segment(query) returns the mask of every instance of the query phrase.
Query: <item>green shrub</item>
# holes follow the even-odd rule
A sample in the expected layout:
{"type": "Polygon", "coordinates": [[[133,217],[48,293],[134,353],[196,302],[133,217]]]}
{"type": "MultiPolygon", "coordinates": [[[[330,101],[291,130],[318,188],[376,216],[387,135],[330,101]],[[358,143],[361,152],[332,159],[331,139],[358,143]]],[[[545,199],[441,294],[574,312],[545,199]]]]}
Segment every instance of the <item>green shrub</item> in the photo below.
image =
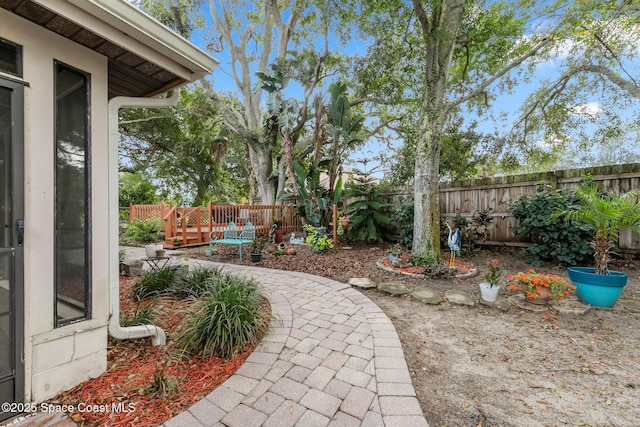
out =
{"type": "Polygon", "coordinates": [[[536,195],[530,196],[523,196],[510,205],[511,212],[519,222],[513,229],[514,235],[522,234],[529,241],[534,244],[527,249],[532,257],[532,263],[539,265],[543,260],[555,260],[568,265],[582,264],[592,259],[593,251],[589,244],[593,233],[591,229],[585,225],[574,223],[567,223],[563,216],[558,216],[556,211],[566,211],[579,202],[573,193],[569,191],[561,191],[547,192],[540,186],[536,195]]]}
{"type": "Polygon", "coordinates": [[[166,267],[158,270],[150,270],[143,273],[136,281],[134,285],[134,296],[140,299],[154,296],[170,294],[176,277],[176,269],[171,267],[166,267]]]}
{"type": "Polygon", "coordinates": [[[202,353],[203,357],[209,357],[215,355],[225,358],[231,358],[238,352],[245,350],[249,346],[258,342],[262,334],[265,322],[262,304],[263,300],[256,284],[252,281],[229,275],[195,303],[184,320],[184,327],[179,333],[176,339],[180,347],[188,354],[202,353]]]}
{"type": "Polygon", "coordinates": [[[160,219],[157,219],[144,222],[138,221],[130,222],[122,236],[122,241],[143,244],[148,244],[156,242],[163,239],[164,224],[160,219]]]}

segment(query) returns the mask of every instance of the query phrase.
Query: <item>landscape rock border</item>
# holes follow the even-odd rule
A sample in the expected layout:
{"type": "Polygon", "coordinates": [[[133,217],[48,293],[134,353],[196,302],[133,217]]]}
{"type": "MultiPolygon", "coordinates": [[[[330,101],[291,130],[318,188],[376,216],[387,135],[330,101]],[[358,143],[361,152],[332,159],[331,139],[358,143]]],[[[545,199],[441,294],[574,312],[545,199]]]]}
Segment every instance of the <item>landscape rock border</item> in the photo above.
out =
{"type": "MultiPolygon", "coordinates": [[[[380,269],[395,274],[402,275],[406,275],[411,277],[422,278],[426,278],[425,274],[410,273],[408,272],[398,271],[392,268],[385,266],[382,261],[377,261],[376,266],[380,269]]],[[[473,277],[478,274],[478,270],[476,267],[472,267],[469,271],[463,274],[457,274],[453,277],[458,278],[464,278],[473,277]]]]}

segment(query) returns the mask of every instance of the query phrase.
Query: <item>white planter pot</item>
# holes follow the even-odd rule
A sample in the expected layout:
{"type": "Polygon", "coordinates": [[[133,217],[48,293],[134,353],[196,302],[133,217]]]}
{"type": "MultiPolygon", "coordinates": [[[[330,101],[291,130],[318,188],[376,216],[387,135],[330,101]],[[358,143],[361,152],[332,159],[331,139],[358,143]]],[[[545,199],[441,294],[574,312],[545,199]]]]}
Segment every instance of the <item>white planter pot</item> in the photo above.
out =
{"type": "Polygon", "coordinates": [[[156,245],[149,245],[145,246],[145,253],[147,257],[147,258],[151,258],[156,257],[156,251],[158,250],[162,250],[162,246],[156,245]]]}
{"type": "Polygon", "coordinates": [[[479,284],[482,299],[488,302],[495,302],[499,293],[500,287],[496,285],[492,286],[488,282],[483,282],[479,284]]]}

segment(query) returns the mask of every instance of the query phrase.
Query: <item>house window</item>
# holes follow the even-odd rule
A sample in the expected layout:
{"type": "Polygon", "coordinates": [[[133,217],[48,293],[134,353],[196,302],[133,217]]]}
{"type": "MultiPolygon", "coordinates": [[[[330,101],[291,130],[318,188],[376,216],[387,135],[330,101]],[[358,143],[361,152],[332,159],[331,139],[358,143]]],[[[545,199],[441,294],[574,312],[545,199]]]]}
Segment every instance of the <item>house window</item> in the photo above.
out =
{"type": "Polygon", "coordinates": [[[4,39],[0,38],[0,71],[20,77],[22,77],[22,48],[21,46],[4,39]]]}
{"type": "Polygon", "coordinates": [[[90,318],[91,275],[90,258],[90,166],[89,152],[90,138],[89,125],[90,121],[89,96],[90,81],[87,74],[58,62],[55,62],[55,133],[56,137],[55,180],[55,289],[56,293],[55,316],[56,327],[77,321],[90,318]]]}

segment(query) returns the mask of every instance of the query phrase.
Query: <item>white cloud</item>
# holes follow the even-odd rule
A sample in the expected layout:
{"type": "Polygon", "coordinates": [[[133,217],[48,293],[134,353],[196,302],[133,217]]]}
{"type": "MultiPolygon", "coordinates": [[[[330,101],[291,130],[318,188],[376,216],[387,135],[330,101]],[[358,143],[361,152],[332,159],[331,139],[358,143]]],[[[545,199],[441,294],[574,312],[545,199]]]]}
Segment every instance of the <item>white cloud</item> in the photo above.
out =
{"type": "Polygon", "coordinates": [[[569,107],[570,112],[575,115],[589,118],[595,121],[601,113],[604,113],[604,110],[601,108],[599,103],[594,101],[586,104],[579,104],[569,107]]]}

